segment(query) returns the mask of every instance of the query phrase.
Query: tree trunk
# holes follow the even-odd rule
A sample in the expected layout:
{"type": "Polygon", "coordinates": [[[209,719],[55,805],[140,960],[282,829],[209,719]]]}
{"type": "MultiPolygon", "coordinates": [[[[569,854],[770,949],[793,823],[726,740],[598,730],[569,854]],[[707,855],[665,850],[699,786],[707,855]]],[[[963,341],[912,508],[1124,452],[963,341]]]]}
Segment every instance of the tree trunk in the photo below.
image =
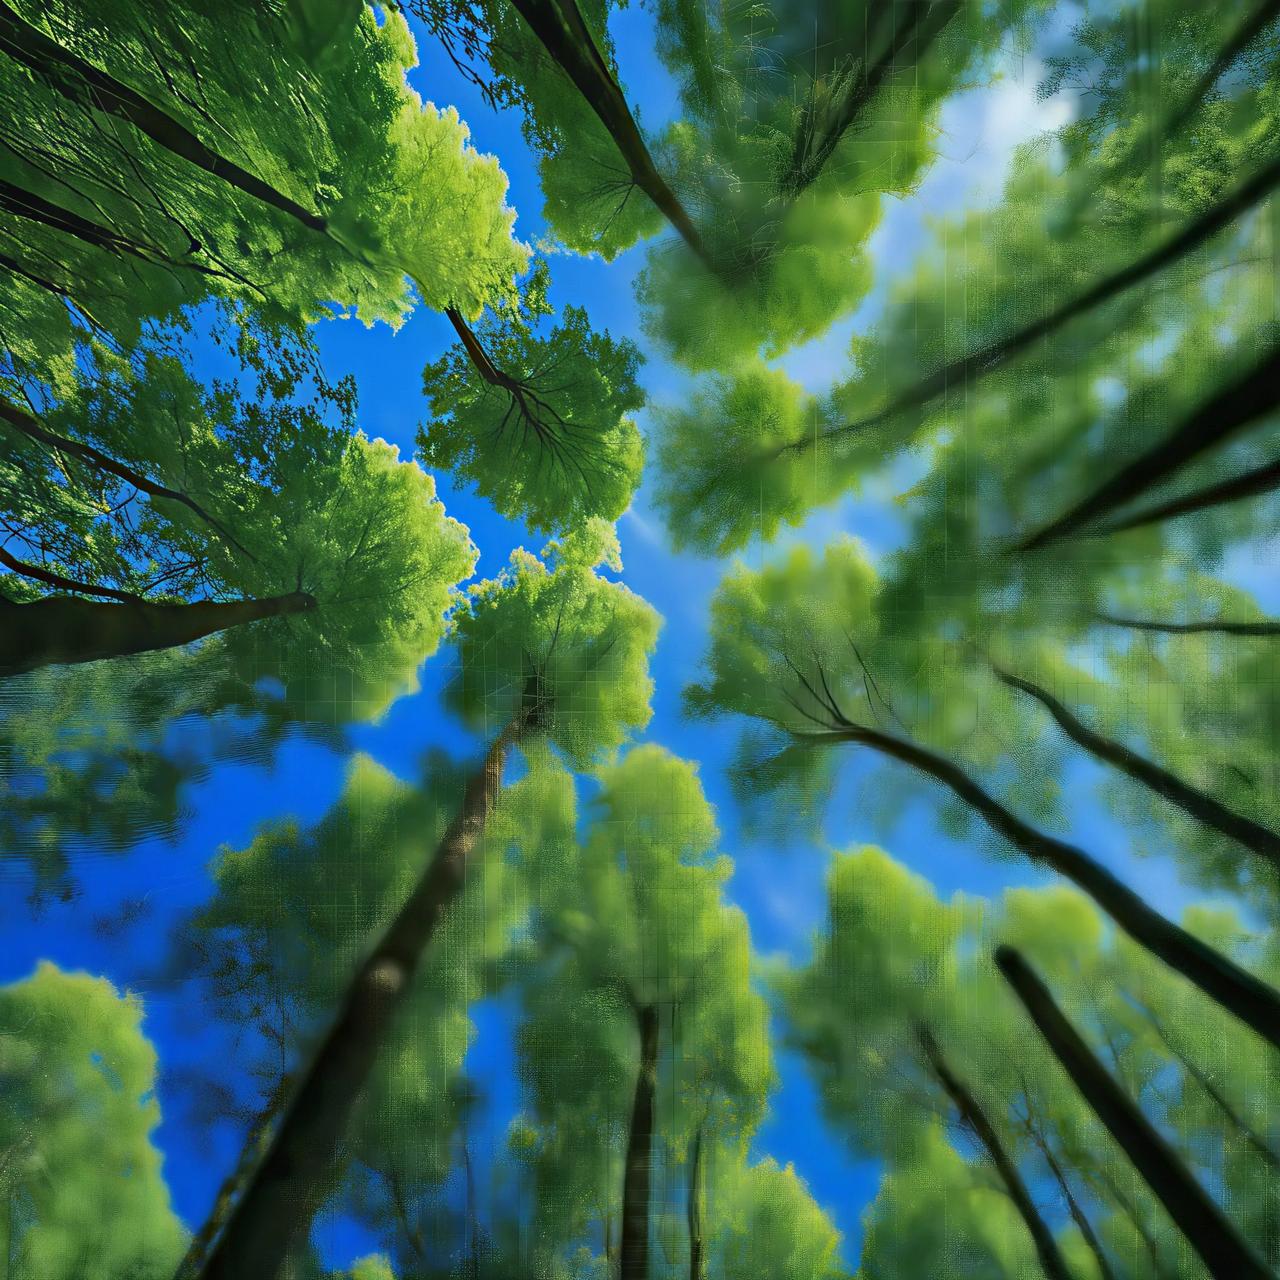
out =
{"type": "Polygon", "coordinates": [[[938,396],[972,383],[999,368],[1073,320],[1146,281],[1194,251],[1264,200],[1280,181],[1280,158],[1274,158],[1229,194],[1155,249],[1107,276],[1072,299],[1003,338],[954,359],[894,397],[885,407],[860,419],[830,429],[816,436],[801,437],[773,451],[779,455],[789,451],[800,451],[875,427],[908,410],[922,408],[938,396]]]}
{"type": "Polygon", "coordinates": [[[1139,782],[1201,822],[1236,841],[1280,869],[1280,834],[1236,812],[1120,743],[1093,731],[1048,691],[1026,679],[994,667],[995,673],[1004,684],[1027,694],[1042,704],[1067,735],[1091,754],[1139,782]]]}
{"type": "Polygon", "coordinates": [[[704,1233],[702,1209],[702,1185],[703,1127],[699,1125],[692,1140],[689,1161],[690,1169],[688,1178],[687,1201],[687,1222],[689,1241],[689,1280],[702,1280],[704,1265],[704,1233]]]}
{"type": "MultiPolygon", "coordinates": [[[[1162,438],[1065,513],[1019,544],[1019,551],[1034,551],[1079,531],[1181,470],[1191,461],[1273,410],[1280,400],[1280,346],[1272,347],[1250,370],[1200,404],[1167,436],[1162,438]]],[[[1132,524],[1163,518],[1158,511],[1135,519],[1132,524]]],[[[1127,522],[1106,527],[1106,533],[1130,527],[1127,522]]]]}
{"type": "Polygon", "coordinates": [[[650,1003],[636,1010],[640,1051],[625,1161],[623,1190],[619,1272],[621,1280],[649,1280],[650,1189],[659,1027],[656,1007],[650,1003]]]}
{"type": "Polygon", "coordinates": [[[24,605],[0,597],[0,677],[53,665],[74,664],[181,646],[214,633],[263,618],[308,612],[318,607],[314,597],[300,591],[278,596],[222,602],[205,601],[175,605],[144,602],[109,603],[68,596],[50,596],[24,605]]]}
{"type": "Polygon", "coordinates": [[[1188,1170],[1184,1162],[1113,1079],[1055,1003],[1050,992],[1019,952],[1004,944],[996,949],[996,962],[1062,1067],[1189,1241],[1215,1280],[1275,1280],[1263,1261],[1188,1170]]]}
{"type": "Polygon", "coordinates": [[[946,1060],[930,1028],[923,1023],[917,1027],[917,1036],[929,1069],[952,1102],[962,1122],[976,1136],[998,1173],[1012,1202],[1022,1218],[1031,1236],[1043,1271],[1048,1280],[1073,1280],[1052,1233],[1038,1210],[1014,1161],[1007,1151],[986,1112],[964,1082],[957,1077],[946,1060]]]}
{"type": "Polygon", "coordinates": [[[1269,1043],[1280,1050],[1280,993],[1162,915],[1085,851],[1039,831],[1017,817],[947,758],[916,744],[872,728],[847,724],[820,732],[798,731],[795,736],[802,741],[845,741],[869,746],[939,780],[980,815],[990,827],[1031,859],[1063,875],[1090,896],[1133,939],[1253,1029],[1269,1043]]]}
{"type": "Polygon", "coordinates": [[[1247,622],[1224,620],[1208,620],[1179,623],[1156,620],[1127,618],[1106,613],[1098,613],[1097,620],[1109,625],[1142,631],[1164,634],[1220,634],[1259,637],[1268,637],[1280,635],[1280,620],[1268,619],[1247,622]]]}
{"type": "Polygon", "coordinates": [[[193,132],[137,92],[66,49],[25,20],[6,3],[0,0],[0,50],[29,68],[66,99],[88,109],[94,109],[128,122],[164,149],[322,234],[328,229],[325,220],[206,146],[193,132]]]}
{"type": "Polygon", "coordinates": [[[1280,460],[1274,460],[1257,468],[1174,499],[1108,525],[1101,532],[1109,534],[1137,528],[1162,521],[1263,495],[1280,487],[1280,460]]]}
{"type": "Polygon", "coordinates": [[[49,431],[32,415],[0,397],[0,417],[20,432],[51,449],[79,458],[97,469],[122,479],[142,492],[184,505],[212,528],[235,549],[257,564],[257,560],[229,531],[224,525],[187,494],[160,484],[90,445],[49,431]]]}
{"type": "Polygon", "coordinates": [[[658,171],[621,90],[577,8],[576,0],[511,0],[514,7],[547,50],[553,61],[564,71],[603,124],[626,163],[635,184],[652,200],[692,251],[710,269],[716,269],[686,210],[658,171]]]}
{"type": "Polygon", "coordinates": [[[468,778],[460,808],[445,832],[428,867],[395,918],[350,981],[337,1016],[304,1072],[269,1150],[253,1176],[200,1273],[200,1280],[276,1280],[292,1248],[300,1243],[329,1186],[345,1124],[444,913],[463,889],[468,860],[481,840],[500,791],[506,754],[533,721],[524,713],[494,740],[477,770],[468,778]]]}

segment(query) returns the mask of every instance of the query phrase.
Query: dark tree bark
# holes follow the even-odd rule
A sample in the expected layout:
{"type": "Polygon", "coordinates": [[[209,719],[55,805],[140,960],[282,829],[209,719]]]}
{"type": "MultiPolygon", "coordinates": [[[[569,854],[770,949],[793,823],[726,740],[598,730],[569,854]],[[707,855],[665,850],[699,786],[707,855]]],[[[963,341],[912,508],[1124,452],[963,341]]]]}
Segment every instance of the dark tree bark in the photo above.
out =
{"type": "Polygon", "coordinates": [[[511,0],[514,7],[547,50],[553,61],[565,72],[609,133],[628,167],[634,183],[652,200],[696,256],[714,272],[715,266],[684,206],[658,171],[623,94],[580,13],[575,0],[511,0]]]}
{"type": "MultiPolygon", "coordinates": [[[[860,68],[827,120],[815,123],[813,130],[816,136],[811,146],[798,146],[790,168],[779,184],[783,195],[790,204],[817,179],[846,132],[854,125],[870,103],[888,75],[902,68],[903,53],[914,44],[914,60],[918,62],[959,9],[959,0],[923,0],[911,6],[910,15],[894,32],[885,50],[873,64],[860,68]]],[[[811,115],[807,112],[801,136],[806,136],[811,115]]]]}
{"type": "Polygon", "coordinates": [[[1130,517],[1109,524],[1100,531],[1108,534],[1134,529],[1192,513],[1266,494],[1280,487],[1280,458],[1239,475],[1141,511],[1130,517]]]}
{"type": "Polygon", "coordinates": [[[1280,635],[1280,620],[1269,619],[1247,622],[1224,620],[1210,620],[1179,623],[1156,620],[1128,618],[1100,612],[1096,619],[1109,625],[1143,631],[1166,634],[1200,634],[1207,633],[1259,637],[1280,635]]]}
{"type": "Polygon", "coordinates": [[[636,1014],[639,1037],[639,1061],[625,1158],[619,1262],[620,1280],[649,1280],[650,1190],[659,1027],[657,1007],[650,1004],[637,1007],[636,1014]]]}
{"type": "Polygon", "coordinates": [[[1051,1231],[1037,1208],[1017,1167],[980,1102],[949,1065],[929,1027],[921,1023],[917,1028],[917,1038],[929,1069],[953,1104],[963,1124],[975,1135],[994,1166],[1010,1198],[1030,1233],[1043,1271],[1048,1280],[1073,1280],[1051,1231]]]}
{"type": "Polygon", "coordinates": [[[152,481],[143,474],[89,445],[57,434],[42,426],[34,416],[0,397],[0,417],[20,432],[54,450],[79,458],[94,467],[124,480],[142,492],[183,505],[208,524],[233,548],[255,563],[257,559],[244,547],[224,525],[187,494],[152,481]]]}
{"type": "Polygon", "coordinates": [[[689,1280],[702,1280],[704,1268],[704,1233],[702,1205],[703,1126],[699,1125],[692,1140],[689,1161],[690,1172],[688,1181],[686,1211],[689,1246],[689,1280]]]}
{"type": "Polygon", "coordinates": [[[1187,1238],[1215,1280],[1275,1280],[1265,1263],[1193,1176],[1175,1150],[1163,1138],[1103,1066],[1058,1007],[1046,986],[1018,951],[1008,946],[998,947],[995,961],[1067,1074],[1187,1238]]]}
{"type": "MultiPolygon", "coordinates": [[[[1187,416],[1180,425],[1068,511],[1020,543],[1019,551],[1034,551],[1077,532],[1171,476],[1207,450],[1226,441],[1233,434],[1256,421],[1280,404],[1280,347],[1274,347],[1244,375],[1209,398],[1187,416]]],[[[1176,514],[1177,501],[1141,517],[1107,526],[1105,532],[1112,532],[1176,514]]]]}
{"type": "Polygon", "coordinates": [[[1088,894],[1135,941],[1186,978],[1280,1050],[1280,993],[1165,917],[1086,852],[1030,826],[983,789],[951,760],[919,745],[875,729],[846,722],[824,731],[796,731],[797,740],[812,743],[846,742],[869,746],[938,780],[980,815],[990,828],[1035,861],[1064,876],[1088,894]]]}
{"type": "Polygon", "coordinates": [[[1072,299],[1007,336],[947,363],[894,397],[885,407],[864,417],[778,447],[768,456],[797,452],[878,426],[905,411],[921,408],[950,389],[963,387],[994,371],[1077,318],[1119,296],[1190,254],[1264,200],[1280,181],[1280,158],[1275,158],[1219,202],[1153,250],[1107,276],[1072,299]]]}
{"type": "Polygon", "coordinates": [[[53,596],[22,604],[0,597],[0,677],[58,664],[74,664],[181,646],[217,632],[264,618],[307,612],[317,607],[315,598],[301,591],[278,596],[225,602],[202,601],[188,604],[156,604],[140,600],[112,604],[68,596],[53,596]]]}
{"type": "Polygon", "coordinates": [[[490,746],[480,766],[468,779],[459,810],[446,830],[431,861],[399,913],[353,976],[331,1027],[305,1069],[269,1149],[241,1197],[200,1273],[200,1280],[275,1280],[293,1248],[301,1242],[328,1186],[337,1162],[337,1149],[350,1114],[443,915],[462,890],[468,861],[480,842],[500,792],[507,751],[537,722],[538,708],[531,708],[510,724],[490,746]]]}
{"type": "Polygon", "coordinates": [[[0,0],[0,50],[29,69],[72,103],[125,120],[164,149],[320,233],[327,231],[326,221],[244,169],[214,152],[185,126],[136,91],[65,48],[25,20],[6,3],[0,0]]]}
{"type": "Polygon", "coordinates": [[[1197,820],[1234,840],[1280,869],[1280,835],[1265,826],[1231,810],[1213,797],[1183,781],[1175,775],[1116,741],[1092,730],[1047,690],[1025,679],[995,667],[995,674],[1006,685],[1027,694],[1044,706],[1066,735],[1094,756],[1147,787],[1197,820]]]}

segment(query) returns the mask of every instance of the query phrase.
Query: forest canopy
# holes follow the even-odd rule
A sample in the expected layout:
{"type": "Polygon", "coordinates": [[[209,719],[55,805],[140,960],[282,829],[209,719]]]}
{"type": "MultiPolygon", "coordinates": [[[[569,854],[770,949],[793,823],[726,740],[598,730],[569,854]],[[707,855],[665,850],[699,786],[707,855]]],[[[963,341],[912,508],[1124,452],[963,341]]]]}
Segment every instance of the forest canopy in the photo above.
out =
{"type": "Polygon", "coordinates": [[[1280,435],[1280,5],[1273,0],[808,0],[794,4],[587,0],[0,0],[0,928],[0,1277],[13,1280],[1255,1280],[1280,1276],[1280,435]]]}

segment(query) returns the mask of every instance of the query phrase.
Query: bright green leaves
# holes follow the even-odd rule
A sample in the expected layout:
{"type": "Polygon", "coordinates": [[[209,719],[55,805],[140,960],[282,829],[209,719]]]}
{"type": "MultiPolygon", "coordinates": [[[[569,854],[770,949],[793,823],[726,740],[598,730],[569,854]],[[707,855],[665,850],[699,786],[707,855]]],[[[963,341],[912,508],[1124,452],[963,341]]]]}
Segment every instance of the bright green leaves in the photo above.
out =
{"type": "Polygon", "coordinates": [[[185,1233],[170,1208],[159,1153],[151,1138],[160,1116],[155,1098],[156,1054],[141,1031],[142,1009],[136,998],[120,995],[105,981],[42,964],[33,976],[0,989],[0,1145],[6,1153],[1,1179],[3,1251],[12,1275],[50,1280],[168,1280],[181,1255],[185,1233]]]}
{"type": "Polygon", "coordinates": [[[502,515],[523,520],[535,531],[571,530],[592,517],[614,522],[626,508],[639,481],[645,448],[631,415],[644,403],[636,378],[641,356],[633,343],[593,331],[584,308],[568,305],[557,323],[547,328],[546,269],[538,269],[526,287],[524,305],[495,312],[472,331],[460,315],[453,318],[463,341],[423,370],[432,418],[419,432],[419,451],[424,463],[473,482],[502,515]]]}
{"type": "Polygon", "coordinates": [[[425,106],[404,80],[417,55],[402,16],[361,9],[354,23],[301,11],[287,20],[245,7],[217,15],[187,8],[179,16],[124,2],[107,7],[64,3],[21,20],[147,100],[151,112],[204,147],[224,150],[259,192],[218,171],[219,159],[187,159],[191,147],[163,142],[58,91],[60,81],[6,56],[0,64],[0,90],[14,186],[0,219],[10,245],[0,275],[0,314],[5,332],[19,335],[24,364],[55,385],[66,385],[73,334],[65,303],[73,303],[79,325],[131,346],[148,317],[169,317],[211,293],[238,298],[279,316],[313,320],[334,303],[364,318],[398,323],[411,306],[407,276],[430,306],[458,305],[470,313],[506,295],[527,261],[527,250],[512,238],[505,178],[494,160],[476,155],[454,110],[425,106]],[[323,48],[323,71],[311,65],[323,48]]]}
{"type": "Polygon", "coordinates": [[[502,575],[472,587],[452,623],[462,669],[449,694],[452,703],[471,724],[492,735],[521,713],[531,713],[574,768],[586,768],[615,752],[630,732],[643,728],[650,718],[648,660],[661,622],[650,606],[623,585],[604,576],[600,567],[621,568],[617,540],[611,526],[592,520],[583,529],[547,546],[540,557],[518,549],[502,575]]]}

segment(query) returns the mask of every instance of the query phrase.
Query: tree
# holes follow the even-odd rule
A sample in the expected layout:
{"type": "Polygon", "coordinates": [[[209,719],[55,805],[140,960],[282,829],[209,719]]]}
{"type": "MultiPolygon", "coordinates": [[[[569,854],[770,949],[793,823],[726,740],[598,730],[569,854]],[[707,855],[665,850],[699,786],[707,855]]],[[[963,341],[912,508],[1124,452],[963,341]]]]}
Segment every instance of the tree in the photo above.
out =
{"type": "Polygon", "coordinates": [[[228,329],[239,364],[236,376],[204,391],[178,353],[145,347],[127,362],[103,352],[76,396],[37,415],[15,410],[18,427],[5,433],[4,515],[11,546],[24,550],[24,559],[9,555],[3,661],[9,673],[58,662],[80,662],[181,645],[229,627],[238,633],[226,645],[249,685],[267,674],[279,679],[290,702],[312,716],[338,720],[375,715],[416,683],[416,667],[438,645],[455,584],[470,574],[476,557],[464,527],[446,517],[430,478],[386,444],[355,431],[354,387],[325,379],[306,334],[257,327],[228,329]],[[243,624],[274,615],[298,620],[288,623],[239,636],[243,624]],[[137,472],[149,478],[151,492],[133,480],[137,472]],[[40,585],[61,593],[35,596],[40,585]]]}
{"type": "Polygon", "coordinates": [[[0,988],[0,1075],[4,1082],[0,1121],[4,1204],[0,1231],[7,1274],[18,1280],[32,1279],[159,1280],[169,1276],[183,1246],[184,1231],[171,1209],[153,1132],[160,1115],[154,1096],[156,1054],[141,1029],[143,1010],[136,997],[119,993],[107,981],[42,963],[31,977],[0,988]]]}
{"type": "Polygon", "coordinates": [[[641,358],[635,344],[592,331],[584,308],[567,305],[559,322],[543,337],[538,332],[553,311],[545,296],[548,276],[542,260],[524,289],[519,310],[490,316],[475,330],[455,308],[447,313],[462,341],[423,371],[433,419],[419,431],[419,452],[425,464],[471,480],[504,516],[523,518],[532,530],[571,530],[592,517],[614,522],[626,508],[637,485],[643,461],[643,443],[631,415],[644,403],[635,378],[641,358]]]}
{"type": "Polygon", "coordinates": [[[66,380],[77,333],[89,329],[131,347],[147,319],[169,317],[212,292],[262,306],[275,318],[315,319],[334,301],[365,319],[398,323],[409,310],[408,277],[428,307],[455,306],[472,315],[510,289],[527,253],[511,236],[512,214],[504,203],[506,180],[495,162],[472,151],[457,113],[424,105],[403,79],[416,57],[407,26],[396,12],[380,24],[364,6],[351,6],[318,43],[303,21],[238,3],[217,16],[197,6],[114,5],[107,11],[68,2],[37,14],[5,6],[0,74],[9,167],[0,207],[3,259],[0,323],[6,346],[43,380],[66,380]]]}
{"type": "MultiPolygon", "coordinates": [[[[657,1179],[687,1178],[686,1219],[697,1216],[701,1164],[741,1150],[759,1119],[772,1076],[763,999],[750,987],[750,944],[743,915],[722,900],[730,860],[714,854],[718,832],[694,769],[655,745],[637,747],[603,773],[581,844],[542,850],[536,872],[534,953],[529,976],[520,983],[525,1016],[519,1040],[530,1105],[512,1137],[518,1154],[532,1171],[536,1196],[535,1249],[549,1259],[583,1241],[631,1278],[650,1276],[657,1179]]],[[[702,1229],[708,1245],[692,1231],[683,1255],[714,1244],[723,1222],[714,1207],[702,1229]]]]}
{"type": "Polygon", "coordinates": [[[255,1168],[200,1270],[202,1280],[241,1274],[247,1264],[274,1276],[298,1242],[328,1188],[339,1140],[446,912],[457,899],[501,797],[506,756],[513,746],[534,751],[539,737],[584,768],[611,752],[648,718],[647,655],[656,634],[656,619],[646,605],[595,571],[606,557],[617,557],[617,540],[606,526],[596,525],[548,550],[550,563],[519,551],[507,576],[477,586],[455,624],[463,666],[454,703],[471,720],[501,719],[479,765],[467,774],[459,805],[394,913],[335,995],[336,1014],[304,1066],[266,1152],[255,1168]],[[483,667],[472,658],[478,649],[486,657],[483,667]]]}

